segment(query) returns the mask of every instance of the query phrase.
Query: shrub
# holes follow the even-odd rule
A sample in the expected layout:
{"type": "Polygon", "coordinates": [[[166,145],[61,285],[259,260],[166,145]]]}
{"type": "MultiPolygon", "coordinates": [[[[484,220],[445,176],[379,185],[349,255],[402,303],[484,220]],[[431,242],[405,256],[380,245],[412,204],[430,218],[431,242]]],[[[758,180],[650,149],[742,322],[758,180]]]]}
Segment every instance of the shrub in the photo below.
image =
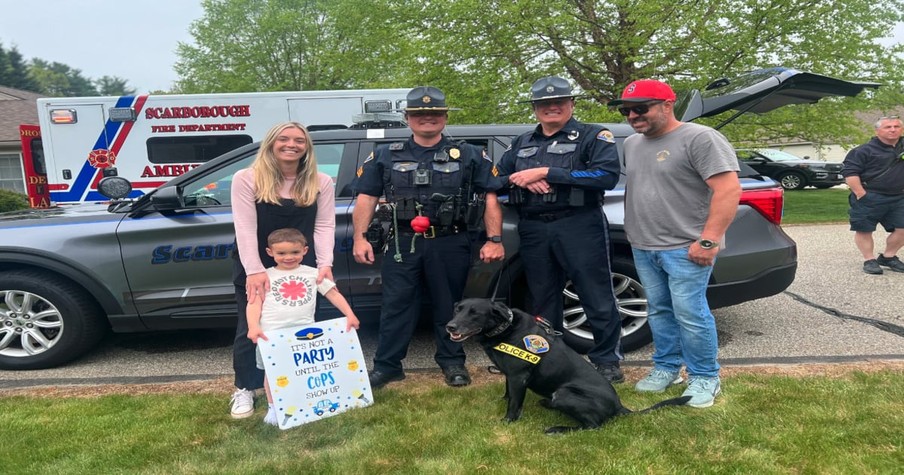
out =
{"type": "Polygon", "coordinates": [[[25,209],[29,207],[28,199],[26,195],[9,190],[0,189],[0,212],[4,212],[25,209]]]}

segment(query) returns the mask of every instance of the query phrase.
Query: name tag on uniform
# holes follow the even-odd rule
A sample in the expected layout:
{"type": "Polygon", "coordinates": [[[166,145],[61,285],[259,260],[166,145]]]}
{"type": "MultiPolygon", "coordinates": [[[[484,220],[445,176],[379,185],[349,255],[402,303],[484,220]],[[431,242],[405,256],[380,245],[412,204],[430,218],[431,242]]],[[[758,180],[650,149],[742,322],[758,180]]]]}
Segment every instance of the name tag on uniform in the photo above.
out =
{"type": "Polygon", "coordinates": [[[392,168],[394,171],[403,172],[409,172],[415,170],[419,164],[416,162],[394,162],[392,168]]]}
{"type": "Polygon", "coordinates": [[[530,147],[519,149],[517,153],[517,157],[521,158],[525,158],[533,156],[537,154],[539,147],[533,146],[535,147],[530,147]]]}
{"type": "Polygon", "coordinates": [[[432,166],[433,170],[442,173],[451,173],[456,172],[460,170],[460,162],[447,162],[443,163],[437,162],[433,162],[432,166]]]}
{"type": "Polygon", "coordinates": [[[558,143],[554,142],[547,147],[547,153],[554,154],[562,154],[573,153],[577,148],[577,143],[558,143]]]}

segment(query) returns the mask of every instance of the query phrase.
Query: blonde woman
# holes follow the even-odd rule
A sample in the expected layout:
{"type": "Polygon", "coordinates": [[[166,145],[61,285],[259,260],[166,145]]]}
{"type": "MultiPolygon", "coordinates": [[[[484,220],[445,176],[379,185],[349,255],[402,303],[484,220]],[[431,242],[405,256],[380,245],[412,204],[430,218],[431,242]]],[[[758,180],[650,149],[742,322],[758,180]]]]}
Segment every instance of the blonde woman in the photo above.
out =
{"type": "Polygon", "coordinates": [[[335,226],[335,199],[333,181],[328,175],[318,172],[313,144],[305,127],[297,122],[285,122],[272,127],[262,141],[257,155],[251,166],[234,174],[231,193],[238,258],[234,267],[234,280],[238,312],[237,328],[233,356],[236,390],[232,398],[231,414],[233,418],[250,417],[254,411],[254,391],[263,387],[263,372],[256,367],[255,346],[247,336],[248,331],[245,310],[248,303],[264,297],[269,283],[265,268],[275,266],[275,261],[266,253],[267,237],[274,230],[284,228],[296,228],[313,242],[314,253],[308,253],[302,263],[318,269],[317,284],[325,278],[333,280],[332,269],[335,226]]]}

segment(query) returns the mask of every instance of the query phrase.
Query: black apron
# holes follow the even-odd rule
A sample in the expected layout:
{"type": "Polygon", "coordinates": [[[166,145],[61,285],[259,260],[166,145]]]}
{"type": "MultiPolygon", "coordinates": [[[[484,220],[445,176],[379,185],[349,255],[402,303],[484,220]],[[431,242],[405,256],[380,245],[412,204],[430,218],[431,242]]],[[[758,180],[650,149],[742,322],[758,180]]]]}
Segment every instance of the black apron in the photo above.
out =
{"type": "MultiPolygon", "coordinates": [[[[312,267],[316,267],[316,256],[314,240],[314,227],[316,219],[317,204],[316,200],[312,205],[305,207],[298,207],[292,199],[281,199],[282,206],[266,203],[256,202],[257,222],[257,240],[260,259],[266,269],[276,265],[274,259],[266,253],[267,239],[270,233],[278,229],[287,228],[295,228],[302,232],[308,241],[309,250],[302,260],[302,264],[312,267]]],[[[238,286],[244,286],[246,281],[246,274],[240,260],[237,243],[233,255],[234,260],[233,275],[233,283],[238,286]]]]}

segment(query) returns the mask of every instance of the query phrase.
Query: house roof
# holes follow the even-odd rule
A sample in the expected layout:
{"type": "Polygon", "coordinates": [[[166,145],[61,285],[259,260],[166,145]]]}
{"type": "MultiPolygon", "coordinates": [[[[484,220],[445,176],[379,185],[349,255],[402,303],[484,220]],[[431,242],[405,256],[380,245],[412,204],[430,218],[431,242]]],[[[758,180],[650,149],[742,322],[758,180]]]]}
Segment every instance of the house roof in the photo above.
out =
{"type": "Polygon", "coordinates": [[[36,99],[43,96],[38,93],[0,86],[0,145],[18,145],[20,139],[18,125],[23,124],[38,124],[38,117],[36,99]]]}

